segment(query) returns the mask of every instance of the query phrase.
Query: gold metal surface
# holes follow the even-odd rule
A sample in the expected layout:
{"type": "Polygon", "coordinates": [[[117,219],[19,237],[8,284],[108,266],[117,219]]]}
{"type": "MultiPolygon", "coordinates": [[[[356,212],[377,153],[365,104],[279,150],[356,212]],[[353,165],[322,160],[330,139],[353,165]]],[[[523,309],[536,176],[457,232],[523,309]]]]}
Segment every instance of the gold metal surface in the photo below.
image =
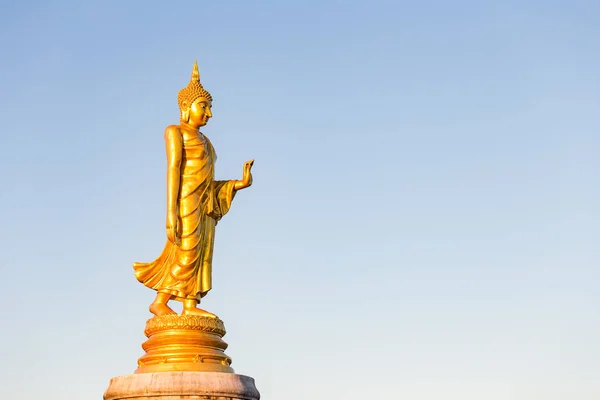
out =
{"type": "MultiPolygon", "coordinates": [[[[157,291],[157,296],[149,308],[151,313],[158,317],[177,314],[167,304],[172,298],[183,303],[182,316],[197,316],[217,319],[215,315],[196,306],[212,287],[212,263],[215,229],[217,223],[229,210],[237,191],[249,187],[253,180],[251,170],[254,160],[244,163],[241,180],[214,180],[216,153],[209,139],[199,131],[200,127],[205,126],[212,116],[212,96],[201,85],[197,63],[194,63],[192,76],[188,85],[177,94],[180,113],[180,124],[167,127],[164,134],[167,159],[167,184],[166,243],[162,253],[155,261],[147,263],[134,263],[135,276],[144,285],[157,291]]],[[[146,343],[151,349],[157,339],[151,336],[146,343]]],[[[188,340],[190,333],[186,330],[182,337],[188,340]]],[[[213,339],[202,336],[202,340],[213,343],[213,339]]],[[[161,343],[167,343],[164,337],[160,336],[161,343]]],[[[178,337],[178,332],[168,340],[178,337]]]]}
{"type": "Polygon", "coordinates": [[[149,338],[142,346],[146,353],[138,361],[138,368],[134,373],[143,373],[167,371],[205,371],[234,373],[230,366],[231,360],[224,352],[228,345],[221,339],[225,334],[225,329],[222,321],[217,318],[192,315],[185,316],[173,315],[166,315],[149,319],[146,324],[145,335],[149,338]]]}

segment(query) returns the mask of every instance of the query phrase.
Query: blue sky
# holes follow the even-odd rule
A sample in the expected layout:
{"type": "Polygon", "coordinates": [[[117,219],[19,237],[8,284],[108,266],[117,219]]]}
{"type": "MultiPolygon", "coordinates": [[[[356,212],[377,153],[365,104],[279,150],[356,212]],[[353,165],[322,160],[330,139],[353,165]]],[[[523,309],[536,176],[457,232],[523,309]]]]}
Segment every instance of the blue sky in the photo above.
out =
{"type": "Polygon", "coordinates": [[[0,354],[3,361],[0,398],[62,400],[101,397],[111,377],[132,373],[142,352],[143,328],[154,293],[134,280],[132,262],[154,260],[164,246],[165,192],[164,127],[178,121],[177,92],[187,84],[194,59],[198,60],[202,83],[214,96],[213,118],[203,131],[218,149],[217,178],[239,179],[244,161],[255,158],[254,187],[237,195],[231,211],[218,227],[214,262],[214,288],[202,305],[224,319],[235,372],[253,376],[264,399],[356,399],[373,398],[527,400],[597,399],[600,351],[600,184],[600,134],[600,3],[593,1],[309,1],[217,1],[180,3],[131,1],[3,2],[0,7],[1,230],[4,316],[0,336],[0,354]]]}

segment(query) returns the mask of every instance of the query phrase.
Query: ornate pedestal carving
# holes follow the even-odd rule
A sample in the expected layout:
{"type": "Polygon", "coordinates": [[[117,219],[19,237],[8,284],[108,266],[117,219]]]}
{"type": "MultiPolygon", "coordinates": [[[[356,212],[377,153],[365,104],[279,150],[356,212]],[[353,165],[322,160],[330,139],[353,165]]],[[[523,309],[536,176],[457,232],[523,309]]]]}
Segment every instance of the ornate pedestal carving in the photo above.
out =
{"type": "Polygon", "coordinates": [[[167,315],[149,319],[146,324],[145,333],[148,339],[142,346],[146,352],[138,361],[138,367],[134,374],[112,378],[108,388],[104,395],[104,400],[258,400],[260,396],[251,377],[234,374],[230,365],[232,360],[223,352],[228,346],[222,339],[226,332],[221,319],[196,316],[167,315]]]}
{"type": "Polygon", "coordinates": [[[230,365],[232,361],[224,352],[228,345],[222,339],[226,332],[223,322],[217,318],[194,316],[166,315],[149,319],[146,324],[145,334],[149,339],[141,345],[146,352],[138,361],[138,367],[135,373],[143,373],[173,371],[196,371],[234,373],[230,365]]]}

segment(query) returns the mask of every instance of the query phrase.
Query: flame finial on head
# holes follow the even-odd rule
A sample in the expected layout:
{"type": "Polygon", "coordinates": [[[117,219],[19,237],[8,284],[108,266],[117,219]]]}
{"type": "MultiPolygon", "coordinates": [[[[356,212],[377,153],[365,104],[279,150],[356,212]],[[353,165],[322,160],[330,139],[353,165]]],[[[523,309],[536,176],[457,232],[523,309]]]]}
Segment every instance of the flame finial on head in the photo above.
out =
{"type": "Polygon", "coordinates": [[[214,100],[213,99],[209,92],[205,90],[200,82],[200,76],[198,68],[197,61],[195,61],[194,64],[191,79],[187,87],[183,88],[178,94],[178,102],[180,110],[183,111],[183,103],[186,102],[188,108],[195,100],[202,97],[210,101],[214,100]]]}
{"type": "Polygon", "coordinates": [[[200,76],[198,68],[197,60],[195,60],[192,73],[191,80],[192,81],[200,81],[200,76]]]}

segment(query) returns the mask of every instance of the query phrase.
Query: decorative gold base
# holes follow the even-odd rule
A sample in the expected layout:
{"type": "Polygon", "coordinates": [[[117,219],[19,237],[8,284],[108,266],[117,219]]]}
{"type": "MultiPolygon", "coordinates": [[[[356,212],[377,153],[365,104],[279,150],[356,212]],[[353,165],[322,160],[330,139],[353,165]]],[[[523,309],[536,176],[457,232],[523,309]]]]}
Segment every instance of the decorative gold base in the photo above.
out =
{"type": "Polygon", "coordinates": [[[137,374],[142,373],[176,371],[192,371],[233,373],[234,371],[230,366],[232,360],[223,352],[228,346],[222,339],[226,332],[223,322],[219,319],[199,316],[166,315],[152,318],[147,321],[145,331],[148,340],[141,345],[146,352],[138,361],[138,367],[135,372],[137,374]]]}

